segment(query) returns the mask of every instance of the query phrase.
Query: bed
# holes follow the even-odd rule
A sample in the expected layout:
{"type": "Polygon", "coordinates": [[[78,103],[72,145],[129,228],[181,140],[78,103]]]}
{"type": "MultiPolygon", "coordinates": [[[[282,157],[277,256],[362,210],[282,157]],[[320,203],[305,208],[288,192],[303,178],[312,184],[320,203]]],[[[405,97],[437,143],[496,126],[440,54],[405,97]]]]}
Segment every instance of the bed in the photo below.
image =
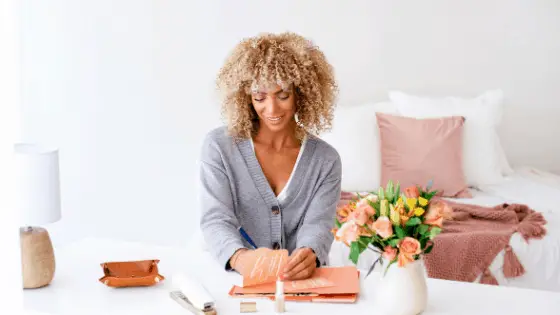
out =
{"type": "MultiPolygon", "coordinates": [[[[332,130],[320,136],[338,150],[342,160],[342,190],[349,192],[376,191],[388,177],[393,181],[400,181],[411,172],[424,178],[414,183],[421,184],[438,177],[440,183],[454,177],[451,171],[457,174],[458,165],[433,165],[432,159],[426,157],[444,151],[457,152],[458,141],[462,141],[462,169],[472,198],[456,196],[450,200],[484,206],[495,206],[505,203],[515,203],[524,204],[541,213],[547,221],[547,234],[540,240],[531,239],[527,244],[519,234],[514,234],[509,243],[525,270],[525,275],[506,279],[501,271],[504,259],[504,252],[499,253],[488,268],[500,285],[556,291],[560,291],[560,176],[531,167],[511,167],[501,141],[498,131],[507,104],[502,90],[488,90],[472,98],[454,96],[436,97],[413,95],[399,91],[388,91],[388,100],[338,107],[335,113],[332,130]],[[436,118],[444,121],[457,116],[464,117],[462,136],[454,142],[445,140],[432,141],[433,137],[416,135],[424,129],[410,129],[407,125],[436,118]],[[387,124],[379,117],[398,116],[409,118],[405,124],[387,124]],[[416,146],[419,140],[423,144],[419,154],[405,150],[410,146],[416,146]],[[388,160],[389,150],[399,152],[391,157],[390,163],[382,163],[388,160]],[[383,175],[384,171],[395,176],[383,175]]],[[[331,265],[342,265],[353,264],[348,258],[349,250],[344,244],[334,241],[330,257],[331,265]]],[[[358,261],[358,267],[367,269],[377,257],[372,251],[365,251],[358,261]]]]}
{"type": "MultiPolygon", "coordinates": [[[[515,170],[512,174],[508,175],[502,183],[477,188],[472,190],[473,198],[453,199],[460,202],[491,206],[503,203],[523,203],[538,211],[543,213],[547,221],[547,234],[542,240],[531,240],[528,244],[516,233],[511,237],[510,244],[526,270],[525,274],[516,278],[504,278],[501,272],[504,251],[497,255],[489,269],[494,275],[500,285],[554,291],[560,291],[560,176],[532,168],[521,168],[515,170]]],[[[348,260],[349,250],[344,244],[334,241],[330,255],[330,264],[338,266],[353,264],[348,260]]],[[[361,256],[357,267],[367,269],[377,257],[375,253],[369,252],[365,255],[361,256]]],[[[376,271],[380,271],[376,266],[376,271]]]]}

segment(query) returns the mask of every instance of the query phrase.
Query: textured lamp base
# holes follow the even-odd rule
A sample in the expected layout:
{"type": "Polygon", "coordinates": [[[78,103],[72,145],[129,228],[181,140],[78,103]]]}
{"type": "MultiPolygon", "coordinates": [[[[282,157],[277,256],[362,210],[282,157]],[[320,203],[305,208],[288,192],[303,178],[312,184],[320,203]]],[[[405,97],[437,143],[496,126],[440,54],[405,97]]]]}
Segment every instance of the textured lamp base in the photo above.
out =
{"type": "Polygon", "coordinates": [[[21,248],[22,264],[23,286],[25,289],[38,288],[48,285],[53,279],[55,270],[55,260],[53,246],[49,235],[46,229],[38,227],[28,228],[20,228],[20,236],[21,248]]]}

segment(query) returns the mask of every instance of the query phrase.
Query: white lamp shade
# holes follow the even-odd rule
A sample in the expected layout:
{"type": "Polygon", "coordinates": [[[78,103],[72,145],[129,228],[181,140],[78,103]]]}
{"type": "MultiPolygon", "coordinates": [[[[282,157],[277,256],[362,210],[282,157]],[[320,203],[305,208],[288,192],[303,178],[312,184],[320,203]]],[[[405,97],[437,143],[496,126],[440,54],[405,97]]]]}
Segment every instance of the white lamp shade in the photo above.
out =
{"type": "Polygon", "coordinates": [[[61,217],[58,150],[34,144],[22,144],[15,144],[15,159],[16,199],[15,197],[16,208],[20,214],[20,222],[21,226],[36,226],[51,223],[58,221],[61,217]]]}

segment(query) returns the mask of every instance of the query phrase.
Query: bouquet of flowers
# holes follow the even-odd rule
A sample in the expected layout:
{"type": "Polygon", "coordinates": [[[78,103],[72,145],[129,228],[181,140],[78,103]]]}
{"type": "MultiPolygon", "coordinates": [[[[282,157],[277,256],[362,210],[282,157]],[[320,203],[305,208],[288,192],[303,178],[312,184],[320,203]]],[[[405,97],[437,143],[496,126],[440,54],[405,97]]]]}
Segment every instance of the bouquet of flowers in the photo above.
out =
{"type": "Polygon", "coordinates": [[[407,188],[401,194],[399,182],[395,185],[390,180],[386,188],[380,187],[377,192],[372,192],[363,196],[358,194],[356,199],[341,207],[337,210],[336,227],[333,231],[336,240],[344,242],[350,249],[349,259],[356,264],[361,253],[368,249],[381,254],[368,271],[368,276],[377,263],[383,264],[382,258],[389,262],[386,271],[394,262],[400,267],[419,259],[421,255],[428,254],[433,248],[433,239],[441,232],[443,220],[451,217],[451,207],[442,200],[432,200],[438,191],[430,191],[432,184],[428,183],[426,189],[416,186],[407,188]]]}

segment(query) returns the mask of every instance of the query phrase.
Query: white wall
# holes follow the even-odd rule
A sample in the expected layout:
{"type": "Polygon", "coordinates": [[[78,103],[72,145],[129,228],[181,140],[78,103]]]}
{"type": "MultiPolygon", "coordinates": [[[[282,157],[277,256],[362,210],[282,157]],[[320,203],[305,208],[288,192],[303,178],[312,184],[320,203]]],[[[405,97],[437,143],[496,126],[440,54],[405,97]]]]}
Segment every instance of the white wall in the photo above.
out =
{"type": "Polygon", "coordinates": [[[0,282],[0,288],[2,308],[13,313],[21,314],[23,306],[23,295],[22,288],[20,239],[17,214],[16,210],[15,185],[16,180],[14,171],[15,164],[13,150],[13,144],[20,136],[20,115],[18,105],[21,100],[21,71],[19,66],[21,54],[20,47],[20,30],[19,1],[0,1],[0,149],[0,251],[1,255],[0,264],[0,270],[6,270],[0,282]]]}
{"type": "Polygon", "coordinates": [[[550,170],[560,170],[560,145],[549,140],[560,135],[559,109],[560,91],[560,4],[553,0],[523,1],[519,0],[331,1],[273,1],[95,0],[67,0],[33,1],[26,1],[23,29],[24,117],[24,139],[58,145],[61,149],[63,220],[50,227],[55,241],[61,243],[86,235],[93,235],[185,245],[197,223],[196,193],[196,166],[201,138],[210,129],[220,124],[219,107],[213,95],[214,77],[229,49],[242,38],[266,31],[276,32],[291,30],[312,38],[324,51],[336,69],[341,88],[340,105],[349,106],[372,100],[384,100],[388,89],[395,88],[422,94],[473,96],[487,89],[501,87],[507,95],[507,107],[501,132],[505,149],[513,166],[531,165],[550,170]]]}

